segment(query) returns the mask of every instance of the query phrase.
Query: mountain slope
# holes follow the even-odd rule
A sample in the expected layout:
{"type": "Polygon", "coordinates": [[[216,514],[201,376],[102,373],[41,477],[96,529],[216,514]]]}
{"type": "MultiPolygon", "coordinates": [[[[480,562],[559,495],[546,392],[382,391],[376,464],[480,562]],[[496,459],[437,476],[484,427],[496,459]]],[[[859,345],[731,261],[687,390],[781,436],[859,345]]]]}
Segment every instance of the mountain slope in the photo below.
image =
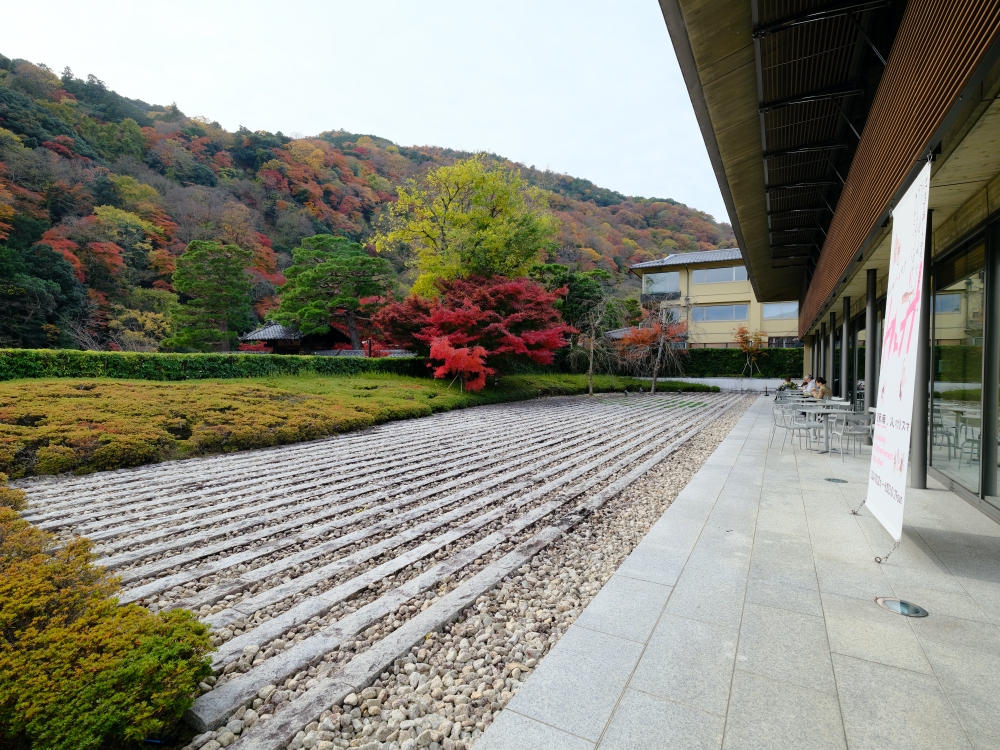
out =
{"type": "MultiPolygon", "coordinates": [[[[254,249],[256,314],[266,314],[290,251],[303,237],[331,231],[365,243],[399,183],[471,154],[438,147],[401,147],[383,138],[333,131],[302,139],[243,128],[232,134],[215,123],[185,116],[175,105],[159,106],[120,96],[94,76],[79,80],[68,69],[59,77],[43,66],[0,56],[0,274],[19,279],[9,293],[20,323],[0,322],[0,345],[67,345],[69,332],[78,345],[85,330],[105,329],[129,310],[128,326],[160,326],[169,298],[173,260],[192,239],[221,239],[254,249]],[[52,254],[68,263],[68,272],[52,272],[52,254]],[[77,320],[81,329],[67,332],[67,320],[77,320]]],[[[526,180],[551,192],[551,207],[561,221],[558,250],[551,259],[580,269],[603,268],[614,273],[623,290],[637,283],[626,272],[629,264],[673,252],[734,246],[732,228],[675,201],[628,197],[581,179],[518,165],[526,180]]],[[[404,284],[407,279],[406,258],[392,258],[404,284]]]]}

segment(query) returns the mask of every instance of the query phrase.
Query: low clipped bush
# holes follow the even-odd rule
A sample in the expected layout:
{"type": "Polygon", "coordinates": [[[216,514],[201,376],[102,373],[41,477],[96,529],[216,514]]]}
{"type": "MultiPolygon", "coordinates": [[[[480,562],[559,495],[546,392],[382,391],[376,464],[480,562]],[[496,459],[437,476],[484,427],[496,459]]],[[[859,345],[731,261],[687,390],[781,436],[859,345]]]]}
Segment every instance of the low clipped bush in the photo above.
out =
{"type": "MultiPolygon", "coordinates": [[[[83,473],[141,465],[175,458],[288,444],[368,427],[392,420],[418,417],[455,408],[587,392],[587,376],[559,374],[502,376],[490,379],[483,391],[468,393],[439,380],[380,374],[349,377],[304,376],[239,380],[210,380],[175,382],[99,379],[45,379],[0,383],[0,470],[14,478],[40,474],[83,473]]],[[[596,375],[594,382],[595,391],[648,390],[650,382],[596,375]]],[[[712,391],[712,387],[659,381],[658,391],[712,391]]]]}
{"type": "Polygon", "coordinates": [[[192,704],[199,682],[211,674],[208,629],[184,609],[155,615],[136,605],[119,606],[112,596],[119,584],[94,564],[90,541],[78,538],[61,547],[54,547],[54,537],[19,518],[13,510],[0,507],[0,746],[28,750],[92,750],[122,746],[168,730],[192,704]]]}
{"type": "Polygon", "coordinates": [[[185,354],[142,352],[104,352],[69,350],[0,349],[0,381],[27,378],[52,378],[59,377],[82,378],[99,377],[164,381],[181,381],[190,379],[269,377],[314,373],[321,375],[353,375],[369,373],[386,373],[414,376],[427,376],[429,372],[422,358],[379,358],[249,354],[185,354]]]}
{"type": "Polygon", "coordinates": [[[0,472],[0,508],[10,508],[16,511],[25,508],[27,504],[24,491],[6,486],[9,478],[6,473],[0,472]]]}

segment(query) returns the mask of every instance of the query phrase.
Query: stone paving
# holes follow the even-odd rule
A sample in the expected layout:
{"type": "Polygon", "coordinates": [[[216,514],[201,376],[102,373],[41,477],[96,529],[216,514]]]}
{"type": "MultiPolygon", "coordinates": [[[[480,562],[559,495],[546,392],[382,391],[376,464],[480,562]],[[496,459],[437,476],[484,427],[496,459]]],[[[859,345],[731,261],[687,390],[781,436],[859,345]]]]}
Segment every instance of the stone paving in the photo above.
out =
{"type": "Polygon", "coordinates": [[[881,566],[874,561],[893,546],[889,535],[869,513],[851,514],[865,496],[869,456],[822,456],[795,446],[779,450],[780,434],[770,449],[771,399],[759,399],[537,668],[475,745],[476,750],[699,749],[722,748],[983,749],[1000,747],[1000,526],[941,486],[908,493],[903,543],[881,566]],[[874,596],[896,596],[924,606],[931,614],[924,619],[905,618],[877,607],[874,596]]]}

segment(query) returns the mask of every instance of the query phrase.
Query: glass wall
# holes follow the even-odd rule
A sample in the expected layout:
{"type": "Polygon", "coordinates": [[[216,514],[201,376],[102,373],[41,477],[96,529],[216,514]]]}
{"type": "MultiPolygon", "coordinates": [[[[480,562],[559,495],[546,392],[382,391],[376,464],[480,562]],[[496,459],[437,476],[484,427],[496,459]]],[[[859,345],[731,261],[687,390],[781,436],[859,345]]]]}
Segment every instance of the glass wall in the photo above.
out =
{"type": "Polygon", "coordinates": [[[932,324],[934,347],[930,461],[932,466],[968,490],[979,494],[982,462],[982,424],[983,418],[982,365],[984,332],[985,244],[978,244],[967,251],[936,266],[934,274],[934,291],[932,324]]]}

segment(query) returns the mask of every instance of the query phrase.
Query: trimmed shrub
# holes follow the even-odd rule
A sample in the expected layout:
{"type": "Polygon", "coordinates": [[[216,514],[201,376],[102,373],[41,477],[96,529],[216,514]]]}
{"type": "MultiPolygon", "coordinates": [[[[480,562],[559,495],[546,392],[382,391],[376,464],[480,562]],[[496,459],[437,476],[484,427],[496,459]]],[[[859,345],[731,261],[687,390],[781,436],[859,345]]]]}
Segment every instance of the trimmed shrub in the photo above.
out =
{"type": "MultiPolygon", "coordinates": [[[[35,474],[84,473],[139,465],[174,458],[287,444],[360,429],[391,420],[418,417],[453,408],[528,399],[544,395],[567,395],[587,393],[586,377],[579,375],[525,375],[491,378],[483,390],[473,394],[431,379],[374,374],[351,377],[302,376],[245,380],[208,380],[177,382],[101,379],[45,379],[0,383],[0,471],[16,478],[35,474]]],[[[595,377],[596,391],[647,390],[650,384],[606,376],[595,377]]],[[[691,384],[659,384],[658,390],[700,391],[691,384]]]]}
{"type": "Polygon", "coordinates": [[[0,507],[0,735],[15,747],[36,750],[94,750],[136,741],[170,728],[192,704],[199,682],[211,674],[208,629],[184,609],[155,615],[134,604],[120,607],[112,596],[119,582],[94,565],[90,540],[78,538],[57,549],[54,536],[30,525],[11,510],[0,507]]]}
{"type": "Polygon", "coordinates": [[[0,472],[0,508],[10,508],[16,511],[24,509],[27,505],[26,498],[24,491],[6,486],[9,478],[6,473],[0,472]]]}
{"type": "Polygon", "coordinates": [[[982,346],[941,345],[935,347],[935,380],[939,382],[972,383],[977,382],[981,379],[982,367],[982,346]]]}
{"type": "Polygon", "coordinates": [[[24,378],[82,377],[99,377],[165,381],[217,378],[224,379],[294,375],[310,372],[322,375],[352,375],[370,373],[386,373],[414,376],[428,376],[429,372],[422,358],[378,358],[251,354],[182,354],[139,352],[102,352],[67,350],[0,349],[0,381],[24,378]]]}
{"type": "MultiPolygon", "coordinates": [[[[739,376],[744,369],[747,357],[738,349],[705,348],[687,350],[687,355],[681,359],[684,375],[694,377],[718,377],[739,376]]],[[[802,347],[789,349],[769,348],[762,351],[757,360],[761,375],[768,378],[777,378],[789,375],[794,379],[802,376],[804,351],[802,347]]]]}

